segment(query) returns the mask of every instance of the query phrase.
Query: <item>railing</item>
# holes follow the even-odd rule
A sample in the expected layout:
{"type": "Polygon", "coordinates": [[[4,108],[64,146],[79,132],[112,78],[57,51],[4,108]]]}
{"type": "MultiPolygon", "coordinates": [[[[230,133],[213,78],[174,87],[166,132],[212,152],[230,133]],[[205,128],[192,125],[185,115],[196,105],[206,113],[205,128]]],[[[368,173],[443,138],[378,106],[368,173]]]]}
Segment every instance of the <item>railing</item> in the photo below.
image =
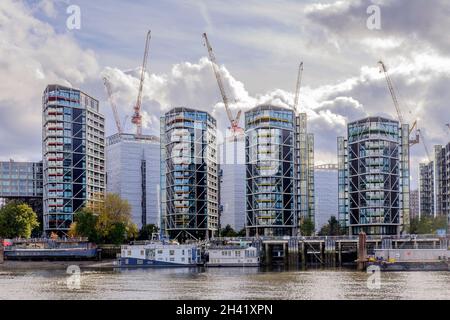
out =
{"type": "MultiPolygon", "coordinates": [[[[359,235],[348,236],[343,236],[270,236],[248,237],[218,237],[211,240],[216,241],[252,241],[256,240],[269,241],[288,241],[292,239],[295,239],[299,241],[314,241],[337,240],[351,240],[355,241],[359,239],[359,235]]],[[[366,238],[368,240],[381,240],[385,239],[400,240],[436,240],[442,238],[437,235],[428,234],[426,235],[413,235],[391,236],[387,235],[383,236],[379,236],[367,235],[366,238]]],[[[449,238],[449,236],[446,237],[449,238]]]]}
{"type": "Polygon", "coordinates": [[[77,237],[73,238],[60,238],[56,239],[46,238],[35,238],[27,239],[19,238],[11,239],[13,243],[40,243],[57,242],[61,243],[68,242],[88,242],[88,238],[86,237],[77,237]]]}

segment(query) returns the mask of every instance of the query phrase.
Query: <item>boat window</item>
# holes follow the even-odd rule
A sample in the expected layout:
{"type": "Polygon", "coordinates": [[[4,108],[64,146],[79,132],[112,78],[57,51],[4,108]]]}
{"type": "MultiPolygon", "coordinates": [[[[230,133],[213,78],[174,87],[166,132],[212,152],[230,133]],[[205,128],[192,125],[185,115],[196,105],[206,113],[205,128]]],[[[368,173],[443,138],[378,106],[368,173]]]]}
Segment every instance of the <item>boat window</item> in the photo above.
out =
{"type": "Polygon", "coordinates": [[[159,254],[163,254],[163,250],[158,250],[157,253],[159,254]]]}
{"type": "Polygon", "coordinates": [[[171,256],[175,254],[175,251],[174,250],[170,250],[169,253],[171,256]]]}

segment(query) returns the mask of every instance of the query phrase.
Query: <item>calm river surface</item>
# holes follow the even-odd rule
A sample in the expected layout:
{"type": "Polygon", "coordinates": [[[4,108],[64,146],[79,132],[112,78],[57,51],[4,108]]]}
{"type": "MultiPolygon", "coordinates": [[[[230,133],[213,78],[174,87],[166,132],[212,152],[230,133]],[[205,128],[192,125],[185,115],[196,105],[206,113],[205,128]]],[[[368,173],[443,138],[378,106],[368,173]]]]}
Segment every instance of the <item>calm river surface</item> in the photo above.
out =
{"type": "Polygon", "coordinates": [[[154,269],[119,271],[95,271],[81,270],[79,289],[76,281],[67,274],[65,270],[0,270],[0,299],[193,299],[329,299],[450,299],[450,272],[394,272],[381,274],[381,289],[369,290],[367,284],[368,274],[351,270],[337,270],[277,271],[262,271],[255,269],[232,268],[228,269],[154,269]]]}

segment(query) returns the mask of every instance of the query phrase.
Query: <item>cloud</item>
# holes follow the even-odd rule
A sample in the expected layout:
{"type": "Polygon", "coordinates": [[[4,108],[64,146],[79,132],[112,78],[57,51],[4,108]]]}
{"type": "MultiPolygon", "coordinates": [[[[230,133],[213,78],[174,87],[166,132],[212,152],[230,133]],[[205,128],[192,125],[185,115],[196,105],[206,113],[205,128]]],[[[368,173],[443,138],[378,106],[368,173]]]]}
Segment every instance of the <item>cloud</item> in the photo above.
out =
{"type": "MultiPolygon", "coordinates": [[[[89,80],[97,77],[99,69],[96,57],[93,51],[82,49],[70,35],[56,33],[52,26],[34,17],[32,8],[19,1],[3,0],[0,4],[0,117],[1,121],[0,132],[0,158],[7,159],[16,156],[35,160],[40,159],[42,106],[40,102],[42,94],[47,84],[54,83],[77,87],[89,80]]],[[[46,10],[51,14],[51,6],[44,0],[46,10]]]]}

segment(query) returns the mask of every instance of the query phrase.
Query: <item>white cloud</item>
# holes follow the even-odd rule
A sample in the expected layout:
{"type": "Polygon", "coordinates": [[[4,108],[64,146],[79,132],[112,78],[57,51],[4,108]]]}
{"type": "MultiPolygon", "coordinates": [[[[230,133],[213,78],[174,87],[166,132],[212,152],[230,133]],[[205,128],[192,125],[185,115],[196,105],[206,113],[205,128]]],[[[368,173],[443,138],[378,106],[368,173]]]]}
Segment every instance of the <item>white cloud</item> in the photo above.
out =
{"type": "MultiPolygon", "coordinates": [[[[18,155],[38,160],[40,155],[41,119],[41,95],[47,84],[56,83],[68,85],[79,86],[89,79],[96,78],[99,70],[97,61],[93,52],[89,50],[83,50],[72,37],[66,34],[59,34],[48,24],[33,17],[33,8],[27,6],[20,1],[2,0],[0,4],[0,117],[1,121],[0,132],[0,158],[7,159],[18,155]]],[[[43,5],[50,14],[51,6],[45,1],[43,5]]]]}

